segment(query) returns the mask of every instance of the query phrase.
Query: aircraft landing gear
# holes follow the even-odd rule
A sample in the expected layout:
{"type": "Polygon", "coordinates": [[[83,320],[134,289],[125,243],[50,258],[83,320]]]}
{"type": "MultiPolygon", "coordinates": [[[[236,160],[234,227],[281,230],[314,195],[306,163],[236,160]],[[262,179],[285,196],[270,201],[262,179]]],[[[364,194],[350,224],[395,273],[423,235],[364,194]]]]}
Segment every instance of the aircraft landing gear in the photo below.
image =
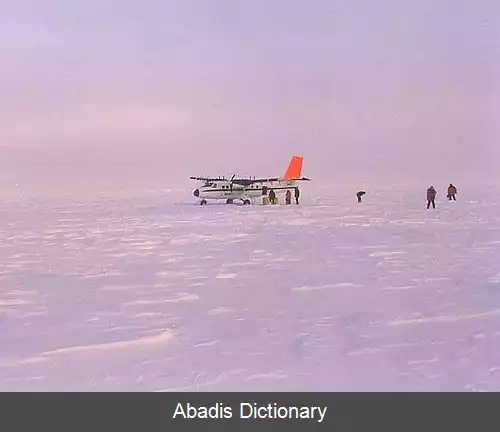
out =
{"type": "Polygon", "coordinates": [[[208,202],[204,199],[203,199],[200,201],[200,205],[206,205],[207,203],[208,202]]]}

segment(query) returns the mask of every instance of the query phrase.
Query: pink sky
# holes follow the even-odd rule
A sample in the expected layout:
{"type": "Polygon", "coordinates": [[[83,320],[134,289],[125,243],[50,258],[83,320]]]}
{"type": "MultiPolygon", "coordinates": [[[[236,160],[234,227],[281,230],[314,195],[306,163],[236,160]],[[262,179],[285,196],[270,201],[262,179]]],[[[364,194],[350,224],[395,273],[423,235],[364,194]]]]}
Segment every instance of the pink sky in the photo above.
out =
{"type": "Polygon", "coordinates": [[[435,180],[498,179],[500,156],[498,137],[500,61],[500,2],[493,0],[352,1],[232,0],[144,0],[106,0],[94,1],[18,0],[0,3],[0,180],[8,182],[84,181],[88,178],[124,179],[139,178],[143,184],[204,173],[281,174],[292,154],[304,154],[306,175],[320,179],[333,173],[335,178],[365,182],[421,180],[424,187],[435,180]]]}

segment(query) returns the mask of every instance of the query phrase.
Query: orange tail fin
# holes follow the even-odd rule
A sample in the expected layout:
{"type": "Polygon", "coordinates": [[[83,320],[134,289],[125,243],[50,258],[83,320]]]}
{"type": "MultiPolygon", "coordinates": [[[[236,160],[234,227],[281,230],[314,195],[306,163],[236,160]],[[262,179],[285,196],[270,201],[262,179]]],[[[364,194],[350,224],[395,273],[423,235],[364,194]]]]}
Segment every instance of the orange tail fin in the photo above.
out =
{"type": "Polygon", "coordinates": [[[285,180],[289,180],[298,179],[301,177],[303,161],[303,157],[301,156],[293,156],[290,162],[284,177],[285,180]]]}

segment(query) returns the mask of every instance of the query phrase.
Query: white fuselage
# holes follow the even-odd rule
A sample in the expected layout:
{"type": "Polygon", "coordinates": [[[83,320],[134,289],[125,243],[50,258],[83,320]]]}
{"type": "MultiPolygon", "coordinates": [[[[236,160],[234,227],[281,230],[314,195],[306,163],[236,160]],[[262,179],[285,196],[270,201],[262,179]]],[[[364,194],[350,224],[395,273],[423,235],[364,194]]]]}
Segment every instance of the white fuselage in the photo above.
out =
{"type": "Polygon", "coordinates": [[[215,180],[204,184],[193,192],[194,196],[203,200],[242,200],[259,198],[267,195],[269,190],[273,189],[276,194],[281,193],[285,193],[287,189],[292,191],[298,186],[295,180],[287,180],[265,181],[253,183],[246,186],[235,184],[227,180],[215,180]]]}

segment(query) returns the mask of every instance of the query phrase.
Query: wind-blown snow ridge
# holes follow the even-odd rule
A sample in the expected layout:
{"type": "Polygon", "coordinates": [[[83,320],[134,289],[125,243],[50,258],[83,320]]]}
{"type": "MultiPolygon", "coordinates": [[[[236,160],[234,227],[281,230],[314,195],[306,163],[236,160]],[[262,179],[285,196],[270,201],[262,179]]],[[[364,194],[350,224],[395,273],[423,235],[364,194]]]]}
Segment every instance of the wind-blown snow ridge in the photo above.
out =
{"type": "Polygon", "coordinates": [[[105,351],[121,349],[137,349],[146,346],[162,344],[172,339],[176,333],[171,330],[166,330],[156,335],[147,337],[143,337],[133,340],[110,342],[101,344],[77,346],[62,348],[50,351],[43,352],[38,356],[51,356],[72,354],[86,352],[92,352],[105,351]]]}
{"type": "Polygon", "coordinates": [[[485,318],[500,315],[500,308],[495,310],[487,311],[474,314],[460,315],[447,315],[414,319],[402,320],[393,321],[388,324],[391,326],[397,326],[419,324],[423,324],[441,322],[456,322],[466,320],[481,318],[485,318]]]}
{"type": "Polygon", "coordinates": [[[89,354],[91,355],[103,352],[114,352],[117,350],[138,350],[147,347],[158,347],[168,342],[175,337],[176,332],[172,330],[166,330],[152,336],[146,336],[131,340],[123,340],[90,345],[85,345],[66,347],[39,353],[36,356],[28,358],[13,360],[12,359],[0,361],[0,368],[4,367],[28,364],[35,364],[49,361],[49,357],[57,357],[75,354],[89,354]]]}

